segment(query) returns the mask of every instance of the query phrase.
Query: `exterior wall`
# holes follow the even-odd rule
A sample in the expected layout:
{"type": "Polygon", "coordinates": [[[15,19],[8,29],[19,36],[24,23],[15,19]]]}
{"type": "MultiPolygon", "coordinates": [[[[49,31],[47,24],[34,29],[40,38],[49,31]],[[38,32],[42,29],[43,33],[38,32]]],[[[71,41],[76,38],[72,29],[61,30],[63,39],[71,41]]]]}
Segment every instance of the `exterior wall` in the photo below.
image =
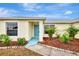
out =
{"type": "Polygon", "coordinates": [[[74,27],[79,29],[79,23],[74,23],[73,25],[74,27]]]}
{"type": "Polygon", "coordinates": [[[30,21],[26,21],[26,20],[7,20],[5,21],[5,20],[0,21],[0,34],[6,34],[7,32],[6,32],[7,30],[6,30],[6,22],[17,22],[18,23],[18,35],[17,36],[10,36],[10,38],[12,39],[12,41],[17,41],[17,38],[20,38],[23,37],[26,38],[26,40],[30,40],[32,36],[33,37],[34,36],[34,24],[39,24],[39,28],[40,28],[39,31],[41,33],[39,34],[39,41],[42,41],[43,40],[43,29],[44,27],[43,27],[44,24],[43,24],[43,21],[32,21],[30,20],[30,21]],[[31,21],[31,22],[30,21],[31,21]]]}
{"type": "MultiPolygon", "coordinates": [[[[0,34],[6,34],[7,32],[6,26],[6,22],[17,22],[18,24],[18,21],[14,21],[10,20],[12,21],[6,20],[8,21],[0,21],[1,23],[0,22],[1,27],[0,28],[1,28],[0,32],[1,30],[0,34]]],[[[19,36],[10,36],[11,39],[16,41],[16,38],[19,36]]]]}
{"type": "Polygon", "coordinates": [[[69,28],[70,24],[55,24],[56,29],[60,31],[63,30],[65,30],[69,28]]]}
{"type": "MultiPolygon", "coordinates": [[[[79,23],[74,23],[73,26],[78,29],[79,29],[79,23]]],[[[79,39],[79,31],[75,36],[76,39],[79,39]]]]}
{"type": "Polygon", "coordinates": [[[34,38],[34,24],[30,22],[29,25],[29,32],[30,40],[33,36],[34,38]]]}
{"type": "Polygon", "coordinates": [[[4,21],[0,21],[0,34],[6,34],[5,25],[4,21]]]}
{"type": "Polygon", "coordinates": [[[29,40],[30,39],[29,34],[29,22],[27,21],[19,21],[18,24],[18,37],[23,37],[27,39],[25,40],[29,40]]]}
{"type": "MultiPolygon", "coordinates": [[[[30,40],[32,36],[33,38],[34,34],[34,24],[39,24],[39,41],[43,41],[43,37],[48,37],[48,35],[46,34],[44,34],[44,25],[51,25],[51,24],[44,24],[43,21],[37,21],[33,20],[35,21],[29,20],[31,21],[21,20],[5,20],[7,21],[3,20],[1,21],[0,19],[0,34],[6,34],[6,22],[17,22],[18,24],[18,36],[11,36],[9,37],[13,40],[11,41],[16,41],[18,37],[19,38],[23,37],[27,39],[25,40],[30,40]]],[[[71,24],[52,24],[53,25],[55,25],[57,32],[62,32],[66,30],[66,29],[70,27],[71,24]]],[[[75,26],[77,28],[79,28],[79,23],[75,23],[71,25],[75,26]]],[[[78,37],[79,39],[79,32],[76,37],[78,37]]]]}
{"type": "MultiPolygon", "coordinates": [[[[66,28],[67,30],[69,28],[71,24],[52,24],[53,25],[55,25],[56,29],[56,33],[54,34],[59,33],[61,33],[59,34],[66,32],[66,28]]],[[[79,29],[79,23],[73,23],[72,26],[74,26],[74,27],[79,29]]],[[[79,31],[75,36],[76,39],[79,39],[79,31]]],[[[48,37],[48,34],[44,34],[44,37],[48,37]]],[[[51,25],[51,24],[44,24],[47,25],[51,25]]]]}
{"type": "Polygon", "coordinates": [[[29,33],[28,29],[29,31],[28,27],[29,29],[29,25],[28,21],[23,21],[19,20],[21,21],[15,20],[7,20],[5,21],[0,21],[0,34],[6,34],[7,33],[6,30],[6,22],[17,22],[18,24],[18,35],[16,36],[11,36],[9,37],[13,40],[11,41],[16,41],[17,39],[18,38],[25,37],[27,41],[28,39],[29,41],[29,33]]]}
{"type": "MultiPolygon", "coordinates": [[[[67,28],[68,29],[69,28],[71,24],[44,24],[47,25],[54,25],[56,29],[56,34],[59,34],[65,32],[67,28]]],[[[44,37],[49,37],[47,36],[49,35],[44,33],[44,37]]]]}
{"type": "Polygon", "coordinates": [[[43,21],[40,21],[39,24],[39,40],[40,42],[43,41],[44,31],[44,26],[43,21]]]}

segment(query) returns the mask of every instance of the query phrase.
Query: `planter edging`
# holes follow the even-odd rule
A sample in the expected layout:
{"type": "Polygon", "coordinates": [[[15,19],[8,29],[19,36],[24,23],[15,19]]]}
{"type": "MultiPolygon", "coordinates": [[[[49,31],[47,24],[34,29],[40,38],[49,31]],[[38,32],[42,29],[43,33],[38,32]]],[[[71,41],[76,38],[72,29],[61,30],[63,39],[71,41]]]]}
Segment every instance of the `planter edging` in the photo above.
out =
{"type": "Polygon", "coordinates": [[[23,46],[6,46],[4,47],[0,47],[0,49],[4,49],[15,48],[23,48],[23,46]]]}

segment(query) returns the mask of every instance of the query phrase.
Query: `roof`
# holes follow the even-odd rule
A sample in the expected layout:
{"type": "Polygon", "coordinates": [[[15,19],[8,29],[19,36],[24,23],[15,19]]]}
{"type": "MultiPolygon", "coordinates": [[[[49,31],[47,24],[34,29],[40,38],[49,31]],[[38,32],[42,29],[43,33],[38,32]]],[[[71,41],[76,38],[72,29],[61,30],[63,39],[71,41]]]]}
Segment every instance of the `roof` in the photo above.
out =
{"type": "Polygon", "coordinates": [[[1,19],[6,20],[45,20],[47,18],[43,17],[0,17],[0,20],[3,20],[1,19]]]}
{"type": "Polygon", "coordinates": [[[77,22],[75,23],[78,23],[79,22],[79,18],[73,19],[68,19],[70,20],[66,19],[59,19],[55,20],[57,19],[47,20],[46,19],[45,17],[23,17],[17,16],[19,17],[0,17],[0,20],[46,20],[44,23],[47,24],[63,24],[67,23],[68,24],[77,22]]]}
{"type": "Polygon", "coordinates": [[[47,24],[53,24],[51,23],[56,24],[66,24],[75,23],[79,22],[79,19],[75,19],[73,20],[49,20],[51,21],[47,20],[44,22],[47,24]]]}

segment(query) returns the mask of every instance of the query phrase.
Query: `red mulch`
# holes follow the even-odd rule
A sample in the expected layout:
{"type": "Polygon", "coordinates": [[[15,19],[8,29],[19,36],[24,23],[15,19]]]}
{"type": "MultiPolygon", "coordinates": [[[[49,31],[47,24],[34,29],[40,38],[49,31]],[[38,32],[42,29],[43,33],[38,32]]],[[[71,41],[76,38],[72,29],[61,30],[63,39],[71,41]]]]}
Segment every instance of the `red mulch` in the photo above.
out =
{"type": "MultiPolygon", "coordinates": [[[[3,44],[0,40],[0,47],[9,46],[23,46],[21,45],[19,45],[17,41],[10,41],[12,42],[8,45],[3,44]]],[[[26,43],[24,45],[27,44],[27,40],[26,43]]]]}
{"type": "Polygon", "coordinates": [[[79,39],[75,39],[67,43],[63,43],[58,40],[58,38],[53,38],[51,41],[49,38],[45,38],[44,37],[43,42],[40,42],[43,44],[55,47],[64,49],[76,52],[79,52],[79,39]]]}

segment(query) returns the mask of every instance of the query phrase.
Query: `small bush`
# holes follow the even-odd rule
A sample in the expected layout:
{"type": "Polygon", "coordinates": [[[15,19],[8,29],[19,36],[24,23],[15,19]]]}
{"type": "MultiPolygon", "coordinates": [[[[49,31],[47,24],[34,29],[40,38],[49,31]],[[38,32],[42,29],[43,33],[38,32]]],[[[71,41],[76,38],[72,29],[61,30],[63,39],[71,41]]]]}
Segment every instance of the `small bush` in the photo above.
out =
{"type": "Polygon", "coordinates": [[[52,38],[52,36],[55,32],[55,27],[51,28],[46,29],[46,31],[50,39],[52,38]]]}
{"type": "Polygon", "coordinates": [[[64,43],[68,43],[70,40],[70,38],[68,34],[63,34],[63,35],[59,37],[59,41],[64,43]]]}
{"type": "Polygon", "coordinates": [[[9,45],[11,41],[8,35],[3,34],[1,35],[0,36],[0,42],[1,40],[4,45],[9,45]]]}
{"type": "Polygon", "coordinates": [[[70,37],[73,38],[74,38],[74,37],[77,33],[79,30],[79,29],[76,29],[76,28],[72,26],[68,28],[67,31],[68,32],[70,37]]]}
{"type": "Polygon", "coordinates": [[[26,41],[25,38],[18,38],[18,44],[20,45],[24,45],[26,41]]]}

